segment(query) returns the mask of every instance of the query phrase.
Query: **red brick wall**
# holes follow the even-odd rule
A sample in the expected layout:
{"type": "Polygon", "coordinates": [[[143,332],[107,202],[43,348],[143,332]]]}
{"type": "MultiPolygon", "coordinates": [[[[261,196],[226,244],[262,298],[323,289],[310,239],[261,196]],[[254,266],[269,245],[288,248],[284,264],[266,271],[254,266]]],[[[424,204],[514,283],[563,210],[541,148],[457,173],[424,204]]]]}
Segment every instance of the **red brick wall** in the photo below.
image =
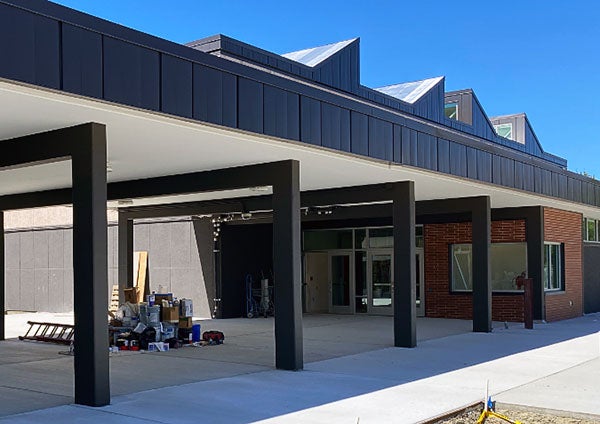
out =
{"type": "Polygon", "coordinates": [[[546,321],[553,321],[581,316],[583,312],[582,244],[582,214],[550,208],[544,208],[544,241],[564,243],[565,285],[565,291],[552,293],[546,293],[545,299],[546,307],[546,321]]]}
{"type": "MultiPolygon", "coordinates": [[[[465,223],[431,224],[424,225],[425,281],[425,292],[426,316],[433,317],[467,319],[472,319],[472,295],[468,293],[451,293],[449,278],[449,245],[461,243],[472,243],[471,222],[465,223]]],[[[523,295],[507,294],[493,294],[492,301],[492,314],[493,320],[502,321],[523,321],[523,295]]],[[[492,242],[526,242],[525,220],[510,220],[508,221],[493,221],[491,234],[492,242]]]]}

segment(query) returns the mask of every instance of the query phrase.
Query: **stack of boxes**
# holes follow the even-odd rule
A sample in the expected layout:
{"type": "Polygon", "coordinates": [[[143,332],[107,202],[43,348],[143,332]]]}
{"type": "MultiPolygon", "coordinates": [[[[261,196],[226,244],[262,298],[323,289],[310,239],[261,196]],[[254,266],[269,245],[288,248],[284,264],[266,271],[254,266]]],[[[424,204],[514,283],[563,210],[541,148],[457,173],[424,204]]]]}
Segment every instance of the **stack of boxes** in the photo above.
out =
{"type": "MultiPolygon", "coordinates": [[[[154,293],[147,296],[147,302],[140,304],[140,308],[141,322],[156,329],[156,342],[158,343],[177,338],[185,343],[191,341],[193,309],[193,304],[191,299],[182,299],[179,301],[173,297],[173,293],[154,293]]],[[[164,350],[162,349],[153,349],[156,350],[164,350]]]]}
{"type": "Polygon", "coordinates": [[[192,324],[193,310],[193,305],[191,299],[182,299],[179,303],[178,338],[185,341],[186,340],[190,341],[190,337],[192,333],[193,323],[192,324]]]}

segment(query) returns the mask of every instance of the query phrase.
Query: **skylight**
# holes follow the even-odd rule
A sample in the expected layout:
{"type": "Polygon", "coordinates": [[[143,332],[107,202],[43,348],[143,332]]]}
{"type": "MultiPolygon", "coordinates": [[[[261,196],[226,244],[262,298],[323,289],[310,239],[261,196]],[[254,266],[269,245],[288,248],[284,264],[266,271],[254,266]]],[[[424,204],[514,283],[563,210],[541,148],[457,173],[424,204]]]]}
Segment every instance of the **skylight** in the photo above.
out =
{"type": "Polygon", "coordinates": [[[403,83],[381,87],[374,89],[380,92],[396,98],[405,102],[414,103],[444,78],[443,75],[439,77],[432,78],[411,82],[403,83]]]}
{"type": "Polygon", "coordinates": [[[356,40],[356,38],[318,47],[287,53],[280,55],[286,58],[303,64],[310,67],[314,67],[326,59],[344,48],[356,40]]]}

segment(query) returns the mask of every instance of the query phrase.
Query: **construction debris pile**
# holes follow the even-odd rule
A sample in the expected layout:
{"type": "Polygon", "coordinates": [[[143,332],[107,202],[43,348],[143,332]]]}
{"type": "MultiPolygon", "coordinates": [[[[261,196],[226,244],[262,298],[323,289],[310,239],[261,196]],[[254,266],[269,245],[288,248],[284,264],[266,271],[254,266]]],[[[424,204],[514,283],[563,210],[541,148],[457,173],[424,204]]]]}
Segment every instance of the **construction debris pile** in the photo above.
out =
{"type": "Polygon", "coordinates": [[[156,351],[166,351],[188,345],[199,346],[209,344],[221,344],[224,338],[222,332],[208,331],[201,336],[201,325],[193,322],[193,304],[191,299],[183,299],[179,300],[170,293],[153,293],[146,296],[146,301],[136,303],[131,301],[138,294],[134,291],[130,292],[126,291],[126,302],[113,313],[109,325],[111,351],[128,350],[137,351],[141,350],[156,351]]]}

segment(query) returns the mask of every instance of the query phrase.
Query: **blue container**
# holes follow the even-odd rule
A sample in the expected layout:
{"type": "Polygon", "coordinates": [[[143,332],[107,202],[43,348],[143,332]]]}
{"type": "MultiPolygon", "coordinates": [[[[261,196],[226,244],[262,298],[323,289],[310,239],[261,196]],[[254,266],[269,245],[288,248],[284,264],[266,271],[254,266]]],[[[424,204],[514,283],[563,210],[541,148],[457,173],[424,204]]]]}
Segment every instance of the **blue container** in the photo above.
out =
{"type": "Polygon", "coordinates": [[[201,337],[201,325],[199,324],[193,324],[192,329],[192,341],[195,342],[199,342],[201,337]]]}

